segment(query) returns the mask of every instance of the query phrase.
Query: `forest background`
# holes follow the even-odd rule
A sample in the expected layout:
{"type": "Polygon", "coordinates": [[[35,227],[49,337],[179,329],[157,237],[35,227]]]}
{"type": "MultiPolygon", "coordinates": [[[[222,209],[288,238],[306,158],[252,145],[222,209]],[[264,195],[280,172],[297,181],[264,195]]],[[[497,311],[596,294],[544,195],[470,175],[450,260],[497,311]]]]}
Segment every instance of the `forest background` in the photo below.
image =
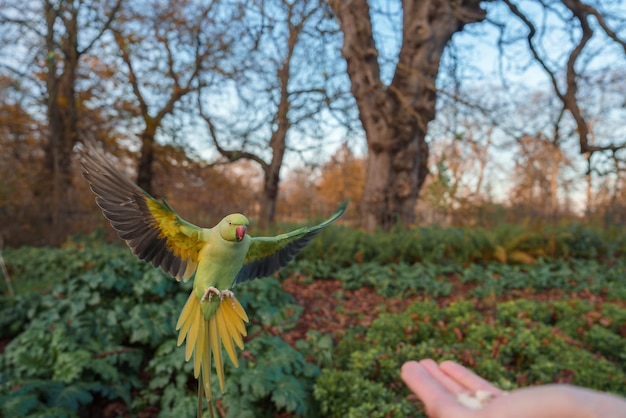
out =
{"type": "Polygon", "coordinates": [[[6,244],[59,244],[72,235],[104,225],[81,176],[78,158],[82,141],[99,142],[124,171],[150,193],[168,198],[186,219],[208,226],[232,211],[244,211],[264,229],[275,220],[300,221],[330,213],[340,200],[350,197],[353,203],[346,220],[367,230],[388,229],[397,221],[407,226],[426,224],[492,226],[500,222],[556,222],[575,219],[602,225],[624,221],[625,95],[626,70],[623,5],[619,0],[586,4],[577,1],[456,3],[438,2],[352,2],[349,9],[342,2],[298,1],[263,1],[244,4],[236,1],[125,3],[121,1],[51,1],[2,4],[0,63],[0,226],[6,244]]]}
{"type": "Polygon", "coordinates": [[[215,395],[218,416],[424,417],[424,411],[399,380],[399,366],[406,360],[427,357],[458,360],[505,389],[552,382],[570,383],[626,395],[626,237],[626,8],[623,0],[368,1],[274,0],[244,1],[0,0],[0,264],[5,294],[0,297],[0,416],[189,416],[195,414],[195,380],[174,340],[175,317],[190,289],[133,257],[103,218],[81,174],[80,153],[86,143],[96,144],[124,172],[155,197],[165,196],[183,217],[201,226],[211,226],[228,213],[241,210],[253,220],[251,234],[273,233],[329,215],[344,198],[352,199],[347,215],[315,239],[299,258],[277,275],[235,289],[251,320],[239,369],[226,365],[228,392],[215,395]]]}

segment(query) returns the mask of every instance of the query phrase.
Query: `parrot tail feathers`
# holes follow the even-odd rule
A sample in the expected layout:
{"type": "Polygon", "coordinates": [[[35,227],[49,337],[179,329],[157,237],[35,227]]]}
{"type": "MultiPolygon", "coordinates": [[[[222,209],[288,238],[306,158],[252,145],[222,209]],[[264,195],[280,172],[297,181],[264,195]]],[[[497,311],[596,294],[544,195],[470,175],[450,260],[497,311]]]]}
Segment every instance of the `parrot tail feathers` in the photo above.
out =
{"type": "Polygon", "coordinates": [[[220,301],[215,313],[206,320],[203,315],[198,297],[192,292],[180,315],[176,328],[180,330],[177,343],[179,346],[186,340],[185,360],[189,361],[193,352],[194,370],[194,375],[202,386],[204,394],[209,402],[211,401],[210,368],[211,354],[215,362],[215,367],[222,394],[225,390],[225,380],[222,353],[222,345],[235,367],[238,367],[238,361],[235,345],[243,350],[243,338],[247,335],[244,322],[248,322],[248,317],[238,300],[234,297],[220,301]]]}

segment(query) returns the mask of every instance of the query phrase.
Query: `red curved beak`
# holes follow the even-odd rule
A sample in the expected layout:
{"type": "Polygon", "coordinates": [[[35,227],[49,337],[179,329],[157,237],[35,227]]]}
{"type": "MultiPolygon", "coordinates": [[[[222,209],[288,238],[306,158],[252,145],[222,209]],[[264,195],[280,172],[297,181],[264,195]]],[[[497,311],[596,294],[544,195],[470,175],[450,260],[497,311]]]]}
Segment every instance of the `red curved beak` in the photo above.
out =
{"type": "Polygon", "coordinates": [[[242,225],[236,227],[236,235],[237,241],[239,241],[243,240],[244,237],[246,232],[246,226],[242,225]]]}

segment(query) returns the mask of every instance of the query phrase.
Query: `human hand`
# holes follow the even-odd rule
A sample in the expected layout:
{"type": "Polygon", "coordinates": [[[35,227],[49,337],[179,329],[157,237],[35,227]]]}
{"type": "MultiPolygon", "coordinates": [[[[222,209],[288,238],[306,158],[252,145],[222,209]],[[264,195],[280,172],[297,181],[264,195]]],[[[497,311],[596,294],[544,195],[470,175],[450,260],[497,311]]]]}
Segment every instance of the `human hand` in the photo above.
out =
{"type": "Polygon", "coordinates": [[[427,414],[433,418],[574,418],[606,417],[617,418],[626,417],[626,400],[613,395],[563,384],[553,384],[524,388],[508,392],[504,392],[459,364],[447,360],[439,365],[432,360],[427,359],[419,362],[411,361],[404,364],[401,373],[402,379],[425,405],[427,414]],[[462,403],[459,399],[459,395],[464,396],[477,392],[487,394],[488,400],[480,409],[474,409],[462,403]]]}

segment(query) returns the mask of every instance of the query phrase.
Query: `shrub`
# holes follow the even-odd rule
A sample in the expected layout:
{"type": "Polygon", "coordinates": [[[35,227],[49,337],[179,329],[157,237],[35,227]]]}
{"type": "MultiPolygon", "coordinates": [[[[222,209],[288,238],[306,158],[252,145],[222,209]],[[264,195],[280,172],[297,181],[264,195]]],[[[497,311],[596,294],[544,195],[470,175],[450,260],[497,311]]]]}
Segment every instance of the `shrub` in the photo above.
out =
{"type": "Polygon", "coordinates": [[[354,334],[346,336],[337,348],[335,368],[323,370],[315,385],[314,394],[327,416],[395,416],[424,416],[416,404],[406,403],[407,390],[399,381],[399,370],[402,363],[408,360],[429,357],[438,360],[452,359],[468,365],[484,377],[506,389],[522,386],[554,382],[568,382],[573,384],[626,395],[626,373],[623,355],[625,339],[613,333],[609,325],[623,318],[624,311],[616,305],[606,304],[604,311],[607,326],[595,324],[577,338],[558,327],[567,319],[575,319],[579,325],[587,314],[597,311],[589,303],[552,303],[524,300],[518,300],[496,304],[494,318],[476,309],[472,302],[461,301],[439,309],[434,302],[416,302],[401,314],[382,314],[363,335],[354,334]],[[363,399],[377,399],[374,403],[364,403],[363,399]]]}

